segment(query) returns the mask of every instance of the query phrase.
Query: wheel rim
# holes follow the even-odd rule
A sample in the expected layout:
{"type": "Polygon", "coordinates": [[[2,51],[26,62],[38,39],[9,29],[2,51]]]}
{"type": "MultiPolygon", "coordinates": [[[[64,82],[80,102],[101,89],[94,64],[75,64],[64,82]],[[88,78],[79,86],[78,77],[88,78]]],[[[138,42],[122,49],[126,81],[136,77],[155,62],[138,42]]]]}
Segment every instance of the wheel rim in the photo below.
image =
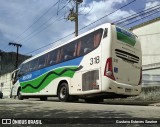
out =
{"type": "Polygon", "coordinates": [[[66,87],[62,87],[60,90],[60,98],[63,99],[66,97],[67,90],[66,87]]]}

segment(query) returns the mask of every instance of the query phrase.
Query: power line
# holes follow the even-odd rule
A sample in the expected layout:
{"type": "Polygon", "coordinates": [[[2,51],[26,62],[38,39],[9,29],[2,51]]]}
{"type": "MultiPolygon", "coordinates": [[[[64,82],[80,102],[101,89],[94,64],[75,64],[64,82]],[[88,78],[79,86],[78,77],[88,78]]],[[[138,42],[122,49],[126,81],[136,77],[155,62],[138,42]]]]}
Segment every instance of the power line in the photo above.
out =
{"type": "Polygon", "coordinates": [[[83,14],[80,14],[80,11],[78,15],[85,15],[85,16],[89,14],[92,10],[94,5],[93,4],[91,8],[87,13],[83,14]]]}
{"type": "MultiPolygon", "coordinates": [[[[29,40],[49,27],[51,25],[57,21],[59,21],[60,19],[62,19],[63,16],[56,19],[54,21],[46,26],[46,27],[43,28],[44,28],[34,34],[33,33],[29,35],[30,37],[28,39],[26,39],[28,36],[25,38],[26,40],[25,41],[27,41],[29,40]],[[32,35],[31,37],[30,35],[32,35]],[[33,35],[32,34],[33,34],[33,35]]],[[[23,40],[24,40],[24,39],[23,40]]]]}
{"type": "Polygon", "coordinates": [[[74,32],[66,36],[64,36],[64,37],[57,40],[53,42],[39,48],[30,52],[26,53],[26,55],[34,52],[46,47],[52,44],[64,39],[74,34],[74,32]]]}
{"type": "Polygon", "coordinates": [[[149,15],[143,17],[130,23],[124,25],[121,27],[127,26],[136,22],[140,20],[150,16],[156,14],[160,12],[160,11],[153,13],[149,15]]]}
{"type": "MultiPolygon", "coordinates": [[[[123,8],[127,6],[136,1],[137,0],[134,0],[126,4],[118,9],[117,9],[114,11],[108,14],[93,22],[89,24],[84,27],[83,27],[77,31],[80,31],[85,28],[93,24],[106,17],[110,15],[123,8]]],[[[43,46],[37,49],[27,53],[25,54],[29,54],[39,50],[48,46],[61,40],[63,40],[63,39],[68,37],[72,35],[73,34],[75,33],[72,33],[68,35],[53,42],[48,44],[48,45],[43,46]]]]}
{"type": "MultiPolygon", "coordinates": [[[[73,33],[70,34],[66,36],[61,39],[58,40],[43,47],[46,47],[56,42],[60,41],[60,40],[63,40],[64,38],[67,38],[68,36],[71,36],[73,33]]],[[[158,5],[147,9],[143,11],[150,10],[150,9],[154,8],[160,5],[158,5]]],[[[129,18],[130,17],[133,16],[132,14],[132,15],[125,18],[124,17],[122,21],[127,18],[129,18]]],[[[42,46],[41,48],[38,48],[38,49],[34,50],[37,51],[43,48],[42,46]]],[[[26,54],[29,54],[35,51],[32,51],[26,54]]],[[[116,21],[115,23],[121,21],[121,20],[116,21]]],[[[29,40],[28,38],[26,41],[29,40]]],[[[40,30],[43,31],[43,30],[40,30]]],[[[137,13],[136,14],[137,15],[137,13]]],[[[39,32],[40,33],[40,31],[39,32]]],[[[135,14],[134,15],[135,15],[135,14]]],[[[81,29],[82,29],[82,28],[81,29]]]]}
{"type": "Polygon", "coordinates": [[[57,14],[58,15],[59,6],[60,2],[60,0],[58,1],[58,5],[57,14]]]}
{"type": "Polygon", "coordinates": [[[137,0],[134,0],[126,4],[118,9],[117,9],[114,11],[108,14],[107,14],[104,16],[93,22],[85,26],[80,29],[79,30],[79,31],[97,22],[108,16],[112,14],[125,7],[136,1],[137,0]]]}
{"type": "Polygon", "coordinates": [[[122,24],[122,23],[135,18],[136,17],[144,14],[149,12],[149,11],[153,11],[159,9],[160,7],[159,5],[160,5],[160,4],[158,5],[154,6],[150,8],[146,9],[142,11],[140,11],[141,9],[136,11],[139,11],[135,14],[133,14],[122,19],[118,20],[112,23],[121,24],[122,24]],[[157,8],[154,7],[159,7],[157,8]],[[152,9],[153,9],[154,10],[152,10],[152,9]]]}
{"type": "Polygon", "coordinates": [[[10,51],[14,49],[14,47],[8,47],[8,45],[4,51],[7,52],[10,50],[10,51]]]}
{"type": "MultiPolygon", "coordinates": [[[[29,54],[39,50],[48,46],[59,41],[64,39],[74,34],[75,33],[72,33],[68,35],[55,41],[51,43],[49,43],[49,44],[39,48],[28,53],[26,54],[29,54]]],[[[80,29],[79,30],[79,31],[87,27],[92,24],[94,24],[92,23],[80,29]]],[[[97,21],[99,21],[99,19],[95,21],[93,22],[95,23],[97,21]]],[[[140,20],[139,18],[137,21],[140,20]]],[[[152,13],[151,15],[153,15],[152,13]]],[[[145,16],[144,18],[146,18],[145,16]]],[[[121,8],[122,8],[122,7],[121,6],[121,8]]],[[[149,16],[150,16],[150,15],[149,14],[149,16]]],[[[103,17],[104,17],[104,16],[103,15],[103,17]]],[[[147,15],[147,17],[148,17],[148,16],[147,15]]],[[[100,19],[101,19],[101,18],[100,17],[100,19]]]]}
{"type": "Polygon", "coordinates": [[[144,13],[139,15],[135,16],[129,19],[124,20],[123,22],[120,23],[113,22],[118,25],[124,27],[124,26],[128,26],[128,25],[132,24],[142,19],[144,19],[144,18],[151,16],[160,12],[159,11],[150,11],[151,12],[144,13]],[[136,19],[138,19],[136,20],[136,19]],[[138,17],[138,18],[137,17],[138,17]],[[133,20],[133,21],[132,20],[133,20]],[[131,22],[132,21],[132,22],[131,22]]]}
{"type": "Polygon", "coordinates": [[[46,14],[50,11],[50,9],[56,5],[57,3],[58,5],[58,1],[55,3],[49,8],[37,19],[26,29],[19,35],[17,37],[15,40],[16,40],[21,36],[27,31],[36,23],[46,14]]]}
{"type": "MultiPolygon", "coordinates": [[[[137,14],[137,15],[130,18],[127,18],[126,20],[119,22],[121,23],[116,23],[115,21],[115,23],[119,25],[121,24],[125,24],[122,26],[126,26],[124,25],[130,21],[135,20],[138,16],[140,18],[141,16],[141,18],[145,16],[150,14],[154,14],[158,12],[158,10],[156,9],[152,9],[154,10],[151,10],[147,12],[141,14],[137,14]]],[[[130,23],[132,24],[131,21],[130,23]]],[[[139,21],[138,19],[137,21],[139,21]]],[[[159,8],[158,7],[158,9],[159,9],[159,8]]],[[[133,21],[133,23],[134,23],[134,22],[133,21]]]]}
{"type": "MultiPolygon", "coordinates": [[[[39,31],[36,33],[37,30],[39,30],[41,27],[44,26],[46,23],[51,20],[54,16],[50,17],[47,21],[40,25],[37,29],[30,33],[29,35],[27,35],[27,36],[19,40],[19,43],[20,41],[25,40],[26,41],[32,38],[34,36],[41,32],[50,26],[50,25],[57,21],[59,18],[55,19],[51,24],[47,25],[45,28],[39,31]],[[31,36],[29,39],[26,40],[25,39],[28,38],[29,36],[31,36]],[[32,35],[33,34],[33,35],[32,35]],[[32,36],[31,35],[32,35],[32,36]]],[[[59,12],[64,9],[67,5],[70,2],[67,2],[67,4],[64,5],[59,11],[59,12]]]]}

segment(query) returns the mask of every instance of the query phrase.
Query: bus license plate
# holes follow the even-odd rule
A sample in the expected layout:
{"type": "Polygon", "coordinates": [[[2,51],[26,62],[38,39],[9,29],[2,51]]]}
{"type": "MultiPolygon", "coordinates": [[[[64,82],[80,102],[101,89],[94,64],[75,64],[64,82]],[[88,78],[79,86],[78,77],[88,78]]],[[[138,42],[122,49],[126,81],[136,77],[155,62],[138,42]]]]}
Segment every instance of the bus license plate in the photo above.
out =
{"type": "Polygon", "coordinates": [[[125,92],[130,93],[132,90],[133,89],[125,88],[125,92]]]}

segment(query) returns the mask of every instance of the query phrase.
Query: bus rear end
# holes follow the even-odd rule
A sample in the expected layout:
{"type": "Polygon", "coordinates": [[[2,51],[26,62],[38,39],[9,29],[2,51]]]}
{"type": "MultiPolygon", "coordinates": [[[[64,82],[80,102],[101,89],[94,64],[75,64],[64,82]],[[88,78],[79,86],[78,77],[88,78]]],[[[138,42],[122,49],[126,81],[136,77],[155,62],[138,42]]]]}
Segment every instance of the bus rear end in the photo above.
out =
{"type": "Polygon", "coordinates": [[[133,95],[137,95],[140,93],[141,89],[141,85],[142,71],[141,66],[142,68],[142,61],[141,48],[140,43],[137,37],[132,33],[122,28],[112,25],[110,30],[111,38],[110,44],[111,48],[110,55],[106,57],[106,61],[104,71],[104,82],[106,85],[107,92],[110,92],[115,94],[131,96],[133,95]]]}

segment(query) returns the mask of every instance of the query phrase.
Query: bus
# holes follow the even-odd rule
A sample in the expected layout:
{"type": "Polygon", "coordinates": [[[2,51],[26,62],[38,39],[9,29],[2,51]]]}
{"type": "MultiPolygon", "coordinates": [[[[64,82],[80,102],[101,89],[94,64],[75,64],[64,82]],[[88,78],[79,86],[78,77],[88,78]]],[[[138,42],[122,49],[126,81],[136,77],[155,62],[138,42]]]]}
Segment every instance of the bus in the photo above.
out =
{"type": "Polygon", "coordinates": [[[75,38],[56,47],[50,49],[32,57],[25,61],[19,66],[18,73],[16,78],[16,82],[12,89],[12,96],[18,96],[18,99],[37,97],[41,100],[47,100],[47,97],[57,96],[61,102],[71,101],[75,101],[79,99],[79,98],[83,99],[87,102],[97,101],[97,102],[101,101],[105,98],[125,97],[138,95],[141,91],[142,69],[142,61],[141,46],[137,36],[134,34],[122,28],[110,23],[106,23],[95,28],[75,38]]]}

